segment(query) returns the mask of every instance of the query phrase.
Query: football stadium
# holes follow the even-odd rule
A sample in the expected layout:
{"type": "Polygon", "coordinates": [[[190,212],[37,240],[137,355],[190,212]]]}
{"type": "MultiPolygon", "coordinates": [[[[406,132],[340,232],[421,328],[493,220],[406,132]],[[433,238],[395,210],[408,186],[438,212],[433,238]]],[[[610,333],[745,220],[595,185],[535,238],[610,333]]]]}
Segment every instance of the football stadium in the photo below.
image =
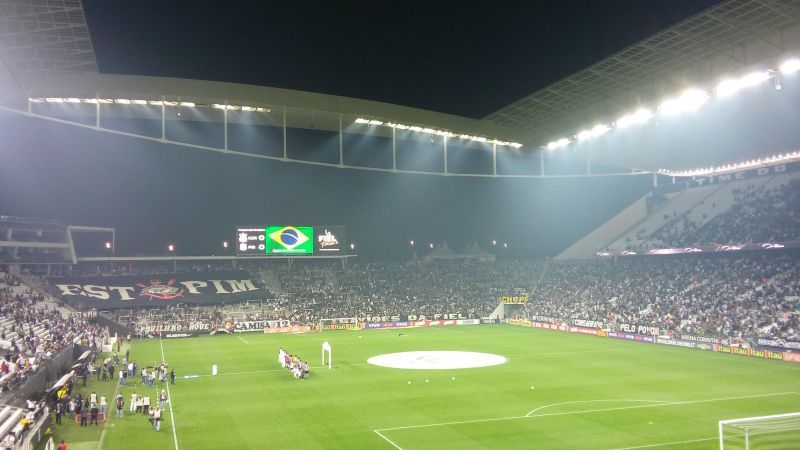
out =
{"type": "Polygon", "coordinates": [[[105,2],[85,0],[0,0],[0,448],[17,450],[238,449],[800,449],[800,0],[627,1],[465,5],[277,5],[231,6],[222,2],[105,2]]]}

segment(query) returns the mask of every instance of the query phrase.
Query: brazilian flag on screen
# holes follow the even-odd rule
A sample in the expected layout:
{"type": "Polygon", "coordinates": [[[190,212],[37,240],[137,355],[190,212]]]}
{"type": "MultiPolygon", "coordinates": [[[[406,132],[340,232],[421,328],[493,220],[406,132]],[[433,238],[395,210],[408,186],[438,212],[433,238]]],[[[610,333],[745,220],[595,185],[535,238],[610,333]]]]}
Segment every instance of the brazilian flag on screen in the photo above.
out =
{"type": "Polygon", "coordinates": [[[265,233],[266,237],[265,242],[265,253],[270,254],[309,255],[313,254],[313,227],[291,226],[271,226],[266,228],[265,233]]]}

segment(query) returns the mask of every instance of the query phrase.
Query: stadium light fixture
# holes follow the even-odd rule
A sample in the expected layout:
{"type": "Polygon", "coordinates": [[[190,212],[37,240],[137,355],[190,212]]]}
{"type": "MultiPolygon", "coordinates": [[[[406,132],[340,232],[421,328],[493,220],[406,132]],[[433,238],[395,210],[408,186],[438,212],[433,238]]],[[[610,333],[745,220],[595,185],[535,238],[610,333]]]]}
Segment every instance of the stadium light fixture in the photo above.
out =
{"type": "Polygon", "coordinates": [[[118,98],[120,99],[115,99],[114,102],[118,104],[131,104],[131,100],[130,99],[126,99],[118,98]]]}
{"type": "Polygon", "coordinates": [[[168,248],[168,251],[172,253],[173,251],[174,253],[175,247],[173,244],[169,244],[167,248],[168,248]]]}
{"type": "Polygon", "coordinates": [[[612,128],[607,125],[603,124],[599,124],[595,126],[594,126],[591,130],[592,137],[597,137],[602,135],[609,131],[612,128]]]}
{"type": "Polygon", "coordinates": [[[772,74],[767,71],[757,71],[748,74],[739,79],[742,87],[747,87],[756,85],[768,80],[772,78],[772,74]]]}
{"type": "Polygon", "coordinates": [[[591,130],[586,129],[588,130],[583,130],[577,133],[576,136],[577,140],[584,140],[588,139],[592,137],[592,133],[591,130]]]}
{"type": "Polygon", "coordinates": [[[414,247],[413,246],[415,245],[415,241],[414,240],[410,240],[409,242],[410,246],[414,247]]]}
{"type": "Polygon", "coordinates": [[[64,102],[69,103],[80,103],[82,99],[78,98],[64,98],[64,102]]]}
{"type": "Polygon", "coordinates": [[[645,108],[641,108],[630,114],[625,115],[619,118],[616,122],[616,128],[626,128],[629,126],[636,124],[641,124],[647,122],[653,115],[652,111],[645,108]]]}
{"type": "Polygon", "coordinates": [[[105,246],[104,244],[105,249],[109,250],[113,247],[112,246],[111,242],[105,242],[105,246]]]}
{"type": "Polygon", "coordinates": [[[354,250],[355,248],[355,243],[350,243],[349,247],[350,247],[351,250],[354,250]]]}
{"type": "Polygon", "coordinates": [[[663,101],[659,107],[659,111],[665,115],[676,115],[684,112],[688,112],[696,110],[702,106],[710,97],[706,92],[700,89],[692,88],[685,91],[678,97],[663,101]]]}
{"type": "Polygon", "coordinates": [[[522,147],[521,143],[499,140],[501,139],[494,139],[483,136],[472,135],[464,133],[457,134],[449,130],[444,130],[414,125],[407,125],[394,122],[385,122],[378,120],[360,117],[355,119],[355,123],[360,124],[381,125],[401,130],[405,130],[450,138],[457,137],[464,140],[469,140],[474,142],[489,143],[496,145],[513,147],[518,149],[522,147]]]}
{"type": "Polygon", "coordinates": [[[64,102],[63,98],[46,98],[45,101],[49,103],[62,103],[64,102]]]}
{"type": "Polygon", "coordinates": [[[571,140],[567,138],[561,138],[561,139],[549,142],[546,147],[550,150],[552,150],[567,146],[571,143],[571,140]]]}
{"type": "Polygon", "coordinates": [[[656,173],[669,176],[679,176],[688,177],[712,175],[722,173],[755,168],[782,162],[787,162],[800,159],[800,151],[794,151],[790,153],[775,155],[764,158],[758,158],[753,160],[749,160],[737,163],[731,163],[714,167],[701,168],[690,170],[674,171],[667,169],[659,169],[656,173]]]}
{"type": "Polygon", "coordinates": [[[229,246],[229,245],[228,241],[223,241],[223,248],[227,249],[229,246]]]}
{"type": "Polygon", "coordinates": [[[731,96],[738,92],[742,88],[741,84],[739,80],[731,79],[725,79],[718,84],[715,91],[718,96],[725,97],[731,96]]]}
{"type": "Polygon", "coordinates": [[[781,64],[780,68],[780,72],[787,75],[793,74],[800,71],[800,59],[796,58],[791,59],[787,60],[781,64]]]}
{"type": "Polygon", "coordinates": [[[180,106],[183,107],[194,107],[197,105],[193,102],[182,102],[184,101],[180,102],[180,106]]]}

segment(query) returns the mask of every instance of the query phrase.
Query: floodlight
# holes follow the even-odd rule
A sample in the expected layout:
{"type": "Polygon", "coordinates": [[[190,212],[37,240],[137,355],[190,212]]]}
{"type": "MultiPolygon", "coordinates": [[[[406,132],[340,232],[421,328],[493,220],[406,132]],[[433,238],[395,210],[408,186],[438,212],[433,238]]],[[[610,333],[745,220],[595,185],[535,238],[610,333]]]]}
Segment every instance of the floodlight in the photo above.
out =
{"type": "Polygon", "coordinates": [[[130,104],[131,102],[131,100],[129,99],[114,99],[115,103],[120,104],[130,104]]]}
{"type": "Polygon", "coordinates": [[[410,126],[408,129],[411,131],[419,132],[422,131],[422,128],[418,126],[410,126]]]}
{"type": "Polygon", "coordinates": [[[715,91],[717,95],[723,97],[727,97],[733,95],[738,92],[742,85],[739,80],[727,79],[720,82],[716,87],[715,91]]]}
{"type": "Polygon", "coordinates": [[[708,100],[709,96],[707,93],[699,89],[688,89],[682,93],[679,97],[667,100],[661,103],[659,110],[662,114],[669,115],[674,115],[683,112],[693,111],[697,109],[701,106],[708,100]]]}
{"type": "Polygon", "coordinates": [[[654,114],[648,109],[644,108],[640,108],[635,112],[621,117],[617,120],[616,125],[619,128],[624,128],[634,124],[638,124],[643,123],[649,120],[654,114]]]}
{"type": "Polygon", "coordinates": [[[191,102],[180,102],[180,106],[185,107],[194,107],[196,106],[195,103],[191,102]]]}
{"type": "Polygon", "coordinates": [[[63,103],[65,99],[61,98],[46,98],[45,101],[49,103],[63,103]]]}
{"type": "Polygon", "coordinates": [[[355,121],[355,123],[362,124],[368,124],[370,120],[362,118],[357,118],[355,121]]]}
{"type": "Polygon", "coordinates": [[[147,101],[146,100],[136,99],[135,100],[131,100],[132,105],[133,104],[140,105],[146,105],[147,103],[147,101]]]}
{"type": "Polygon", "coordinates": [[[376,120],[370,120],[368,123],[371,125],[382,125],[383,123],[382,121],[376,120]]]}
{"type": "Polygon", "coordinates": [[[742,87],[752,86],[768,80],[771,78],[771,74],[766,71],[759,71],[757,72],[753,72],[744,76],[740,79],[740,83],[742,87]]]}
{"type": "Polygon", "coordinates": [[[793,74],[800,71],[800,59],[794,58],[786,61],[780,66],[781,73],[786,74],[793,74]]]}
{"type": "Polygon", "coordinates": [[[590,130],[585,130],[581,131],[576,134],[576,138],[579,140],[583,140],[588,139],[592,137],[592,131],[590,130]]]}
{"type": "Polygon", "coordinates": [[[607,132],[611,129],[610,127],[604,124],[598,124],[591,129],[592,136],[595,137],[599,136],[606,133],[607,132]]]}
{"type": "Polygon", "coordinates": [[[67,103],[79,103],[81,102],[80,98],[66,98],[63,100],[67,103]]]}

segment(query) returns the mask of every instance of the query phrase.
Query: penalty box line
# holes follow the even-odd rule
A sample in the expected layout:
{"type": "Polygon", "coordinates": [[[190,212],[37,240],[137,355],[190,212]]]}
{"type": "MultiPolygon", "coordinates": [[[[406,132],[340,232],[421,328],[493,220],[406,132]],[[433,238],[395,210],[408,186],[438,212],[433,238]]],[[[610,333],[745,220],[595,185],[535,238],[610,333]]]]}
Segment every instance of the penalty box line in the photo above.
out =
{"type": "Polygon", "coordinates": [[[372,430],[395,447],[402,450],[401,447],[384,435],[385,432],[412,429],[478,423],[484,423],[511,420],[518,420],[542,417],[546,417],[563,416],[604,412],[662,407],[677,406],[725,401],[741,400],[746,399],[791,395],[800,395],[798,392],[781,392],[775,393],[729,397],[724,397],[708,399],[687,401],[678,401],[674,402],[611,408],[605,408],[565,412],[540,414],[530,415],[534,410],[525,415],[494,418],[478,419],[405,426],[383,428],[372,430]]]}

